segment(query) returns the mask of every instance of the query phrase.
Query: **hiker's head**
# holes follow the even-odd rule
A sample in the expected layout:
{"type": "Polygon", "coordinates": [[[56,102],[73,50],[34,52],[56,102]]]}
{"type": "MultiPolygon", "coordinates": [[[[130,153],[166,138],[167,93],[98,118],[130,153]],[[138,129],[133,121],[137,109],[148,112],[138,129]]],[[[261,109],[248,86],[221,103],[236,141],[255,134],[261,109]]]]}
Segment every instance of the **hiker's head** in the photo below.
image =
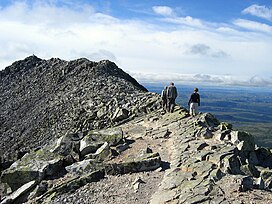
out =
{"type": "Polygon", "coordinates": [[[173,86],[175,84],[172,82],[169,84],[173,86]]]}
{"type": "Polygon", "coordinates": [[[198,88],[194,88],[194,92],[198,92],[198,88]]]}

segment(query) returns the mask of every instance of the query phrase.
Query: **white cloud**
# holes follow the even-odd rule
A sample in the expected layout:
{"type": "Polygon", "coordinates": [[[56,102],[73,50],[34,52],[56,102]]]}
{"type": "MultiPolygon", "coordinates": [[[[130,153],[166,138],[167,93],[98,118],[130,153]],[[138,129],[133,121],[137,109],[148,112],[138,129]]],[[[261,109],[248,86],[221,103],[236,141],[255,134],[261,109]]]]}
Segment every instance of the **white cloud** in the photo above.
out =
{"type": "Polygon", "coordinates": [[[253,5],[252,5],[242,11],[243,14],[248,14],[262,18],[267,20],[272,21],[272,8],[269,8],[265,6],[262,6],[255,4],[253,5]]]}
{"type": "Polygon", "coordinates": [[[266,24],[253,21],[242,19],[237,19],[232,22],[236,25],[246,29],[257,31],[268,32],[266,33],[272,34],[272,26],[270,26],[266,24]]]}
{"type": "Polygon", "coordinates": [[[43,1],[34,1],[33,4],[30,4],[26,1],[15,1],[13,4],[5,8],[2,8],[0,12],[0,20],[13,21],[20,22],[26,24],[39,24],[51,26],[65,26],[69,24],[86,22],[90,20],[89,17],[95,14],[93,7],[89,5],[76,6],[75,9],[70,9],[70,7],[64,5],[59,7],[52,3],[47,3],[43,1]]]}
{"type": "Polygon", "coordinates": [[[153,6],[152,8],[155,13],[163,16],[171,16],[175,15],[175,14],[172,8],[171,8],[167,6],[153,6]]]}
{"type": "Polygon", "coordinates": [[[171,7],[165,6],[153,6],[152,8],[155,13],[162,16],[163,17],[161,20],[169,23],[176,24],[185,25],[195,27],[205,27],[204,22],[203,22],[199,19],[188,16],[181,17],[177,15],[171,7]]]}
{"type": "MultiPolygon", "coordinates": [[[[236,20],[236,26],[225,24],[212,24],[189,16],[183,17],[173,15],[163,15],[159,20],[150,21],[125,19],[119,19],[103,13],[96,12],[92,5],[79,5],[71,7],[65,5],[60,7],[55,4],[37,1],[33,4],[29,4],[24,1],[0,9],[0,41],[1,45],[0,56],[0,68],[10,65],[14,61],[25,57],[34,54],[41,58],[58,57],[67,60],[83,57],[93,60],[110,59],[123,69],[130,72],[137,72],[157,78],[168,76],[169,80],[173,79],[180,74],[194,75],[198,73],[205,75],[222,75],[226,74],[255,76],[271,75],[272,58],[270,57],[272,50],[272,41],[270,33],[261,29],[255,29],[251,32],[244,32],[239,26],[247,27],[242,20],[236,20]],[[160,76],[154,76],[154,72],[160,76]],[[173,75],[168,73],[178,73],[173,75]]],[[[197,80],[197,77],[191,77],[190,80],[197,80]]],[[[214,81],[214,77],[209,80],[214,81]]]]}
{"type": "Polygon", "coordinates": [[[227,57],[228,55],[228,54],[221,50],[214,50],[209,46],[205,44],[199,43],[200,44],[195,44],[189,47],[189,48],[186,52],[187,54],[200,55],[214,57],[214,58],[227,57]]]}
{"type": "Polygon", "coordinates": [[[74,51],[70,51],[72,52],[72,56],[73,55],[79,56],[94,60],[95,61],[106,60],[115,61],[116,63],[117,59],[116,56],[111,52],[107,50],[100,49],[95,52],[89,51],[82,52],[74,51]]]}
{"type": "Polygon", "coordinates": [[[205,28],[206,27],[204,23],[199,19],[194,18],[190,16],[185,16],[187,17],[180,17],[168,18],[162,19],[165,21],[171,23],[185,25],[195,27],[201,28],[205,28]]]}
{"type": "Polygon", "coordinates": [[[144,75],[140,73],[130,73],[132,76],[138,79],[143,83],[147,83],[166,82],[173,81],[177,84],[182,84],[197,85],[195,84],[204,85],[212,85],[224,86],[226,85],[231,86],[235,86],[258,87],[262,87],[266,86],[268,87],[272,87],[272,78],[265,78],[255,75],[257,76],[249,77],[239,77],[231,75],[219,75],[197,74],[181,74],[175,73],[167,75],[150,74],[144,75]]]}

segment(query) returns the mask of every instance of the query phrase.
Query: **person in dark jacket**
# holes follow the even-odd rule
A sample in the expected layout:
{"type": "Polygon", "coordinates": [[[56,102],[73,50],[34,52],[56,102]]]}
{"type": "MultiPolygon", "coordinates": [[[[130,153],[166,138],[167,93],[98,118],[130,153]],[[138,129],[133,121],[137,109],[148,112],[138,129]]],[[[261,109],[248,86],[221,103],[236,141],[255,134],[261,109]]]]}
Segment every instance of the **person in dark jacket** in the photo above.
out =
{"type": "Polygon", "coordinates": [[[176,87],[175,87],[173,82],[171,82],[169,86],[167,88],[167,106],[168,112],[171,112],[171,114],[174,110],[175,102],[175,100],[177,96],[177,91],[176,87]]]}
{"type": "Polygon", "coordinates": [[[199,111],[200,101],[200,95],[198,93],[198,88],[194,88],[194,92],[195,93],[191,94],[191,96],[188,103],[189,108],[190,112],[190,115],[193,116],[197,115],[199,111]]]}
{"type": "Polygon", "coordinates": [[[166,85],[162,91],[161,95],[162,101],[162,106],[164,111],[166,112],[167,110],[167,87],[166,85]]]}

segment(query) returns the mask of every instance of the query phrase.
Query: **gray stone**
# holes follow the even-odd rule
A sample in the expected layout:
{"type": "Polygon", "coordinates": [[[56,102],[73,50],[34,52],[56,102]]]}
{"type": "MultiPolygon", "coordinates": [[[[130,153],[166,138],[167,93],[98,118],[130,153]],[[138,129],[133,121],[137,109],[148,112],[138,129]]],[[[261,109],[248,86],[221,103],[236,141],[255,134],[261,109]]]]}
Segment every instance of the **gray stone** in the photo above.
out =
{"type": "Polygon", "coordinates": [[[99,162],[106,160],[111,154],[111,150],[108,143],[106,141],[102,146],[98,148],[96,152],[94,154],[90,154],[86,155],[86,158],[89,159],[94,159],[96,161],[101,161],[99,162]]]}
{"type": "Polygon", "coordinates": [[[232,144],[238,144],[243,141],[243,144],[241,148],[244,146],[246,147],[246,150],[251,151],[249,150],[254,150],[255,148],[255,146],[254,137],[250,134],[246,132],[238,131],[232,131],[231,134],[231,140],[232,144]]]}
{"type": "Polygon", "coordinates": [[[216,182],[220,180],[221,178],[222,180],[222,177],[226,175],[226,174],[222,172],[220,168],[216,168],[218,169],[214,169],[210,172],[209,177],[211,180],[216,182]]]}
{"type": "Polygon", "coordinates": [[[74,152],[76,142],[74,140],[73,142],[74,136],[74,134],[66,134],[66,135],[59,138],[58,138],[52,146],[50,150],[51,152],[59,154],[63,156],[72,155],[76,157],[76,152],[74,152]]]}
{"type": "Polygon", "coordinates": [[[186,199],[186,203],[196,204],[199,203],[205,203],[203,202],[207,201],[211,200],[211,198],[207,196],[203,195],[199,194],[201,195],[195,195],[186,199]]]}
{"type": "Polygon", "coordinates": [[[105,166],[105,170],[106,174],[113,175],[124,174],[138,172],[155,170],[156,169],[161,166],[161,159],[158,153],[152,153],[148,154],[142,155],[141,156],[134,158],[136,159],[125,161],[127,162],[119,163],[108,164],[105,166]]]}
{"type": "Polygon", "coordinates": [[[264,183],[265,189],[272,189],[272,170],[270,169],[264,169],[262,170],[261,171],[260,176],[262,179],[264,183]]]}
{"type": "Polygon", "coordinates": [[[99,118],[103,118],[107,113],[107,107],[106,106],[102,106],[97,112],[97,117],[99,118]]]}
{"type": "Polygon", "coordinates": [[[241,163],[241,162],[239,158],[235,155],[228,155],[224,157],[222,161],[222,169],[224,173],[239,174],[241,174],[241,169],[240,171],[241,163]]]}
{"type": "Polygon", "coordinates": [[[171,136],[171,130],[170,132],[168,128],[160,128],[155,130],[151,129],[146,131],[146,136],[149,136],[155,139],[162,138],[169,138],[170,134],[171,136]]]}
{"type": "Polygon", "coordinates": [[[254,182],[252,177],[243,175],[225,175],[223,178],[216,182],[216,185],[220,187],[224,192],[241,192],[249,190],[252,190],[254,187],[254,182]]]}
{"type": "Polygon", "coordinates": [[[213,135],[212,131],[207,128],[206,129],[200,132],[200,136],[205,139],[209,139],[213,137],[213,135]]]}
{"type": "Polygon", "coordinates": [[[266,148],[260,147],[255,150],[255,153],[259,163],[257,164],[259,165],[266,168],[267,167],[272,168],[272,155],[270,151],[266,148]]]}
{"type": "Polygon", "coordinates": [[[242,165],[240,168],[241,171],[246,175],[248,175],[256,178],[260,176],[260,172],[258,170],[254,165],[250,164],[245,164],[247,165],[242,165]]]}
{"type": "Polygon", "coordinates": [[[11,188],[14,191],[21,187],[23,185],[33,180],[37,181],[41,181],[45,176],[51,176],[60,171],[62,167],[63,161],[62,162],[63,157],[44,149],[39,150],[25,155],[22,159],[17,161],[11,165],[8,169],[2,172],[1,181],[7,183],[11,188]]]}
{"type": "Polygon", "coordinates": [[[248,159],[248,163],[254,165],[258,165],[259,163],[259,161],[255,152],[255,151],[251,152],[250,151],[248,159]]]}
{"type": "Polygon", "coordinates": [[[69,192],[73,192],[77,189],[89,183],[98,181],[103,178],[104,178],[105,175],[103,170],[96,170],[87,173],[80,177],[76,177],[69,180],[67,180],[63,183],[57,186],[54,186],[48,191],[40,197],[37,200],[38,203],[46,201],[49,202],[51,201],[52,197],[69,192]]]}
{"type": "Polygon", "coordinates": [[[239,151],[249,152],[254,151],[255,147],[255,144],[251,142],[246,141],[242,141],[238,143],[237,148],[239,151]]]}
{"type": "Polygon", "coordinates": [[[82,157],[86,155],[91,153],[95,153],[99,147],[101,147],[106,141],[109,145],[110,146],[114,146],[118,144],[122,141],[123,141],[123,132],[121,128],[108,128],[110,129],[97,130],[93,131],[89,131],[87,135],[80,141],[80,152],[82,157]]]}
{"type": "Polygon", "coordinates": [[[113,115],[112,120],[112,121],[116,122],[121,121],[128,118],[129,116],[129,112],[128,110],[124,108],[120,108],[118,107],[113,115]]]}
{"type": "Polygon", "coordinates": [[[253,182],[254,180],[254,184],[255,188],[263,190],[265,189],[265,184],[262,178],[263,177],[258,177],[260,178],[254,178],[253,182]]]}
{"type": "Polygon", "coordinates": [[[219,125],[221,123],[210,113],[205,113],[201,115],[199,119],[200,124],[199,122],[199,124],[203,126],[203,125],[207,127],[215,127],[219,125]]]}
{"type": "Polygon", "coordinates": [[[236,148],[232,146],[232,147],[223,146],[223,147],[218,146],[218,148],[215,148],[214,153],[207,156],[207,160],[219,166],[221,165],[221,163],[226,156],[234,155],[233,154],[235,149],[236,148]]]}
{"type": "Polygon", "coordinates": [[[198,153],[198,154],[194,156],[197,160],[198,161],[209,161],[209,156],[214,154],[215,153],[209,150],[202,150],[202,151],[198,153]]]}
{"type": "Polygon", "coordinates": [[[98,169],[102,169],[103,167],[103,166],[98,164],[91,159],[86,159],[88,160],[82,160],[84,161],[77,162],[69,166],[65,167],[66,171],[71,174],[77,176],[81,176],[93,171],[94,171],[98,169]]]}
{"type": "Polygon", "coordinates": [[[241,184],[240,191],[245,191],[254,189],[253,188],[253,178],[249,176],[247,177],[243,177],[241,181],[241,184]]]}
{"type": "Polygon", "coordinates": [[[128,143],[122,143],[124,144],[120,144],[115,147],[115,151],[116,150],[118,154],[120,154],[124,151],[128,149],[130,147],[128,143]]]}
{"type": "Polygon", "coordinates": [[[47,181],[43,180],[45,181],[39,182],[41,183],[37,186],[36,195],[34,196],[39,196],[45,193],[45,191],[46,193],[48,189],[48,185],[47,181]]]}
{"type": "Polygon", "coordinates": [[[9,204],[13,203],[16,199],[23,195],[31,189],[36,185],[36,181],[34,180],[35,181],[31,181],[27,183],[26,183],[19,188],[11,194],[4,198],[1,202],[1,204],[9,204]]]}
{"type": "Polygon", "coordinates": [[[124,128],[124,134],[126,137],[130,137],[133,136],[133,138],[136,138],[145,136],[146,132],[146,127],[143,126],[139,124],[137,124],[130,127],[125,128],[127,129],[124,128]]]}
{"type": "Polygon", "coordinates": [[[231,130],[232,128],[232,124],[225,122],[221,122],[219,126],[219,127],[221,131],[227,130],[231,130]]]}
{"type": "Polygon", "coordinates": [[[203,150],[205,147],[210,146],[205,142],[201,143],[196,149],[198,151],[203,150]]]}
{"type": "Polygon", "coordinates": [[[176,168],[167,173],[167,174],[164,178],[164,179],[161,184],[162,191],[163,190],[171,190],[177,188],[184,182],[188,182],[188,179],[193,177],[191,172],[185,172],[181,169],[183,168],[176,168]]]}
{"type": "Polygon", "coordinates": [[[214,134],[214,138],[219,141],[226,141],[230,140],[230,130],[222,130],[224,131],[219,130],[221,131],[216,131],[214,134]]]}
{"type": "Polygon", "coordinates": [[[160,191],[159,193],[155,193],[152,197],[152,198],[150,202],[150,204],[162,204],[169,203],[178,204],[178,198],[180,194],[178,192],[173,190],[174,191],[160,191]]]}

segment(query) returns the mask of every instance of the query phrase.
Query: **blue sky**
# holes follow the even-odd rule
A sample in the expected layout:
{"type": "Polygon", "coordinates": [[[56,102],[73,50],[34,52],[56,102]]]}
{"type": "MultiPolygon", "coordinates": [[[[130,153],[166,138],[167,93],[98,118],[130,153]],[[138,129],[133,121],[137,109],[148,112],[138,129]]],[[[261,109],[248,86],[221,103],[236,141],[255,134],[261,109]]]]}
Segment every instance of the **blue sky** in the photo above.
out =
{"type": "Polygon", "coordinates": [[[17,60],[33,54],[46,59],[53,57],[57,57],[68,60],[84,57],[94,61],[105,59],[113,61],[120,67],[141,81],[174,81],[178,83],[208,83],[253,86],[272,86],[272,0],[230,0],[226,1],[220,0],[166,0],[162,1],[146,0],[52,0],[14,0],[10,1],[2,0],[0,4],[0,41],[1,45],[0,56],[0,70],[17,60]]]}

